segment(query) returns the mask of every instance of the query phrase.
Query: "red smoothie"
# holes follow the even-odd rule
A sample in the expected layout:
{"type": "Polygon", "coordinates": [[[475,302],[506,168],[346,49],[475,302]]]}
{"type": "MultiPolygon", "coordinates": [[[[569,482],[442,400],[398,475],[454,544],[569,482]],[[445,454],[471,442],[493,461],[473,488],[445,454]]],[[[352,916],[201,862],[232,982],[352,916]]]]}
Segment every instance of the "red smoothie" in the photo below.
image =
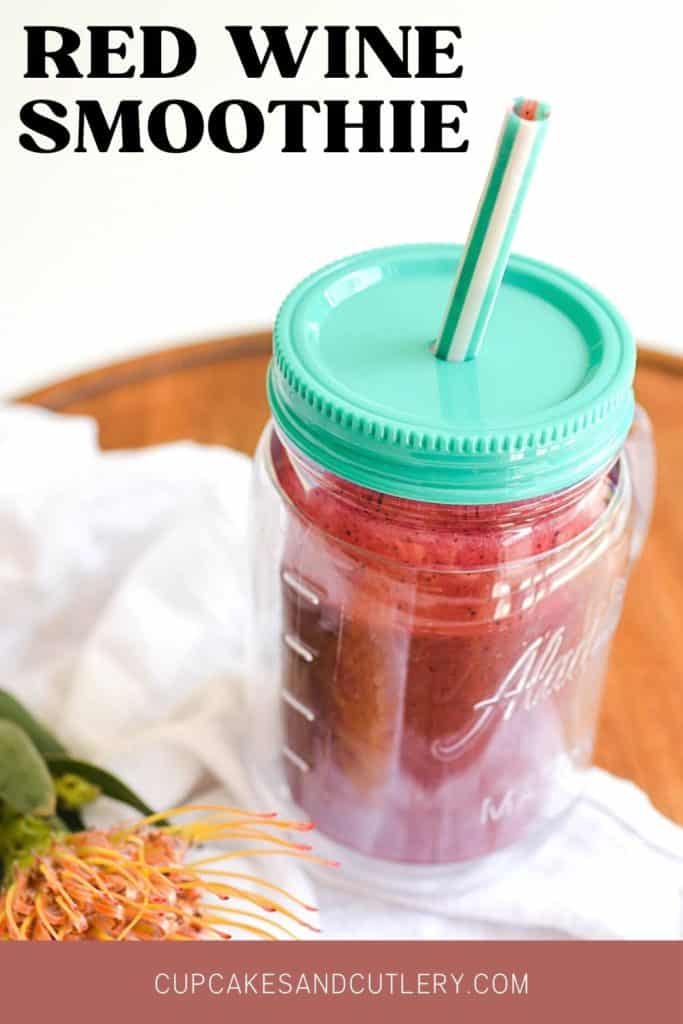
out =
{"type": "Polygon", "coordinates": [[[392,497],[336,478],[286,449],[273,430],[270,449],[274,479],[289,507],[281,566],[284,653],[282,663],[285,762],[291,794],[323,834],[362,853],[394,861],[433,864],[466,860],[503,848],[562,812],[573,801],[577,770],[588,762],[610,635],[617,621],[626,568],[628,533],[614,498],[619,473],[605,472],[568,490],[525,501],[494,505],[445,505],[392,497]]]}

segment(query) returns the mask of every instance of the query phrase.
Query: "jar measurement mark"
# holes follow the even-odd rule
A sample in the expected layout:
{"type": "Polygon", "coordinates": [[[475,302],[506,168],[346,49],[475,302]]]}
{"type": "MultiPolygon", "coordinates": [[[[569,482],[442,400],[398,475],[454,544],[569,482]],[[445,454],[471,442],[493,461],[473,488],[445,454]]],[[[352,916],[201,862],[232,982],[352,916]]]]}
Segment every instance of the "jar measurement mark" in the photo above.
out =
{"type": "Polygon", "coordinates": [[[312,710],[301,702],[292,694],[285,689],[282,693],[282,700],[286,703],[294,710],[300,714],[309,722],[315,721],[316,716],[312,710]]]}
{"type": "Polygon", "coordinates": [[[306,644],[293,634],[287,633],[283,638],[286,645],[296,654],[309,664],[315,660],[317,652],[306,644]]]}
{"type": "Polygon", "coordinates": [[[282,752],[285,758],[302,772],[306,773],[310,771],[310,765],[286,745],[282,747],[282,752]]]}
{"type": "Polygon", "coordinates": [[[315,607],[320,606],[321,596],[314,589],[305,583],[295,574],[286,569],[282,574],[282,578],[286,585],[306,601],[315,607]]]}

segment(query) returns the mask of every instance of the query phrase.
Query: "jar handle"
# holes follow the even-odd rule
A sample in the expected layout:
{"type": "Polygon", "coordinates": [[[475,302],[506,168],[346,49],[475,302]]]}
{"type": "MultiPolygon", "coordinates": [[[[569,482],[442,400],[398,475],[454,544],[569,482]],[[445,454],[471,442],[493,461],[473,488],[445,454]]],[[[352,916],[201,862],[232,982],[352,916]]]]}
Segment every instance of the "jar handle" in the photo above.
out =
{"type": "Polygon", "coordinates": [[[636,405],[633,424],[625,445],[625,451],[633,489],[633,529],[631,541],[631,561],[633,562],[639,557],[649,530],[654,501],[656,477],[656,457],[653,433],[651,422],[646,412],[640,405],[636,405]]]}

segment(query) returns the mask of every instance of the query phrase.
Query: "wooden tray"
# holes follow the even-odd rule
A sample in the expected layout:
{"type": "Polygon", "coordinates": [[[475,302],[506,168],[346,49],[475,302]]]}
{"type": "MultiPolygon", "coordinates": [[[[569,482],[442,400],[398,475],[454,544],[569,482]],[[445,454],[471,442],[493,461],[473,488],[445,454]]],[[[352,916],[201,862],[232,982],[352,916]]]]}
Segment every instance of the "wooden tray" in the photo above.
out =
{"type": "MultiPolygon", "coordinates": [[[[653,419],[659,455],[658,491],[651,535],[631,581],[622,620],[613,649],[595,756],[597,764],[642,786],[660,810],[683,825],[683,359],[641,349],[636,382],[637,396],[653,419]]],[[[268,414],[263,380],[270,352],[270,334],[258,333],[172,349],[102,369],[52,385],[23,399],[57,411],[88,415],[98,420],[103,448],[139,447],[186,438],[209,444],[223,444],[252,453],[268,414]]]]}

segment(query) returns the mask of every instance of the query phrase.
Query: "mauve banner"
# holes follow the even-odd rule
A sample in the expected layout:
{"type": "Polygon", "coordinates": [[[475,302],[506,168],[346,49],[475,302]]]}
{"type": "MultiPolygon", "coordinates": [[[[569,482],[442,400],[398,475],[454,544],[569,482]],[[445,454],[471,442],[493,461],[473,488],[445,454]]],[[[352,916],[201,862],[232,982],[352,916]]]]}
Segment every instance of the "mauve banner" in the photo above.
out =
{"type": "Polygon", "coordinates": [[[463,942],[294,943],[270,944],[244,942],[120,944],[118,948],[97,943],[76,945],[6,944],[0,953],[1,1021],[48,1021],[91,1024],[123,1021],[203,1024],[212,1021],[262,1022],[278,1019],[344,1024],[390,1018],[393,1024],[404,1022],[541,1022],[552,1024],[632,1024],[679,1024],[683,1018],[683,946],[677,943],[463,942]]]}

